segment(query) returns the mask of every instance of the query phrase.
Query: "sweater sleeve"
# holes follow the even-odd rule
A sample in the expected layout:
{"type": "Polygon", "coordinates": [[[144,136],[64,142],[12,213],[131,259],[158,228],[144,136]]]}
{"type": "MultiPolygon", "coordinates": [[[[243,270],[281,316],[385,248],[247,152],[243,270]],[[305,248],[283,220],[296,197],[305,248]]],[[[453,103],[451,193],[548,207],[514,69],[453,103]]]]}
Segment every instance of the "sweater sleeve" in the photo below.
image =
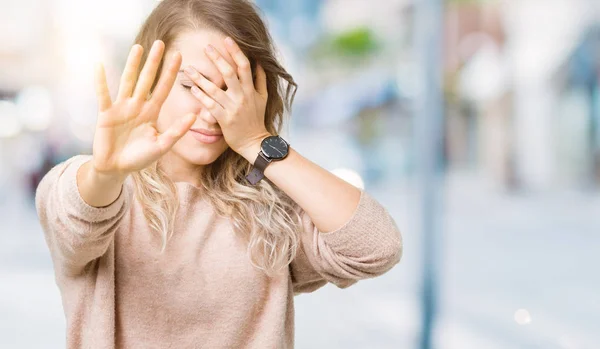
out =
{"type": "Polygon", "coordinates": [[[295,294],[301,293],[312,292],[330,282],[341,288],[347,288],[362,279],[371,278],[381,275],[389,270],[400,261],[402,254],[402,237],[396,223],[386,209],[368,193],[361,189],[361,194],[358,206],[350,219],[338,229],[330,232],[320,232],[305,211],[299,209],[302,220],[303,230],[301,237],[301,243],[297,251],[296,257],[290,265],[290,270],[295,294]]]}
{"type": "Polygon", "coordinates": [[[114,237],[114,233],[128,211],[131,190],[124,184],[118,198],[108,206],[98,208],[89,205],[82,198],[78,189],[76,176],[79,168],[86,162],[91,159],[91,155],[77,155],[53,167],[42,179],[36,190],[35,204],[39,220],[55,266],[59,270],[70,275],[78,275],[88,263],[103,255],[107,250],[114,237]]]}

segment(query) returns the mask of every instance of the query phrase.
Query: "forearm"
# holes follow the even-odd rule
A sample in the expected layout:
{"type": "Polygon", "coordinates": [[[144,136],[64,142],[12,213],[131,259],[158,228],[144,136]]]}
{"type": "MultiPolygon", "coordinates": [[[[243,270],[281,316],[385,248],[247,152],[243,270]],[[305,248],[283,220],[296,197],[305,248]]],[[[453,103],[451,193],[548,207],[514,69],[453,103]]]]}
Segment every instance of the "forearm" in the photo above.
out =
{"type": "Polygon", "coordinates": [[[49,247],[54,263],[62,272],[75,275],[82,271],[87,264],[105,253],[113,240],[118,226],[129,211],[131,193],[127,191],[127,186],[123,185],[119,187],[114,183],[106,184],[104,178],[99,178],[89,170],[91,157],[87,155],[77,155],[56,166],[44,176],[36,191],[36,210],[49,247]],[[91,205],[104,205],[97,208],[91,205]]]}
{"type": "MultiPolygon", "coordinates": [[[[311,218],[317,228],[322,232],[331,232],[343,226],[351,217],[358,205],[360,197],[359,189],[307,159],[290,147],[288,156],[280,161],[274,161],[265,168],[265,176],[297,203],[311,218]]],[[[241,155],[253,163],[260,149],[259,143],[241,155]]]]}
{"type": "Polygon", "coordinates": [[[79,169],[77,173],[77,184],[79,192],[83,200],[89,205],[95,207],[105,207],[116,201],[121,192],[126,176],[122,176],[102,174],[95,171],[90,160],[83,164],[79,169]]]}

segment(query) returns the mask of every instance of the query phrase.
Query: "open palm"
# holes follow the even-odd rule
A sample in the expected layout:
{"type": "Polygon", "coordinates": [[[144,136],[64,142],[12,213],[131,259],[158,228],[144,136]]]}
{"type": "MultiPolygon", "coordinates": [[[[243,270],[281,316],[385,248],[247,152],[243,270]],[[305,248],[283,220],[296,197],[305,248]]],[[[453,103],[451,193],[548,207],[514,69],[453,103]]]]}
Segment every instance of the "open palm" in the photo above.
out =
{"type": "Polygon", "coordinates": [[[140,45],[134,45],[131,50],[121,80],[116,101],[111,100],[103,67],[99,64],[96,70],[95,77],[99,109],[98,119],[93,144],[93,163],[96,170],[103,173],[118,174],[127,174],[143,169],[164,155],[189,129],[196,119],[193,113],[185,116],[161,134],[157,129],[156,123],[160,110],[172,87],[181,64],[181,54],[176,52],[161,76],[150,98],[148,96],[165,49],[163,41],[156,41],[153,45],[138,79],[137,77],[143,49],[140,45]]]}

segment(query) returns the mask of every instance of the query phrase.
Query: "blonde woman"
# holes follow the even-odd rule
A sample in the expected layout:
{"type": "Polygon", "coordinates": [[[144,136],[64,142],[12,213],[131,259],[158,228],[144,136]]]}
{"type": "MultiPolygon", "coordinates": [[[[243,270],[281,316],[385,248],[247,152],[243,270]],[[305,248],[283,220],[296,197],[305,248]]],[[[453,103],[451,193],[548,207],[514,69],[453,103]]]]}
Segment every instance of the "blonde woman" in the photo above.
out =
{"type": "Polygon", "coordinates": [[[244,0],[165,0],[160,2],[144,23],[129,54],[115,99],[111,100],[102,66],[97,66],[96,81],[99,110],[92,155],[77,155],[51,169],[37,188],[36,206],[52,258],[67,322],[68,348],[294,348],[294,295],[314,291],[329,282],[341,288],[383,274],[399,262],[402,251],[401,234],[387,210],[364,191],[349,184],[300,155],[279,135],[285,111],[290,108],[297,84],[276,60],[272,41],[254,5],[244,0]]]}

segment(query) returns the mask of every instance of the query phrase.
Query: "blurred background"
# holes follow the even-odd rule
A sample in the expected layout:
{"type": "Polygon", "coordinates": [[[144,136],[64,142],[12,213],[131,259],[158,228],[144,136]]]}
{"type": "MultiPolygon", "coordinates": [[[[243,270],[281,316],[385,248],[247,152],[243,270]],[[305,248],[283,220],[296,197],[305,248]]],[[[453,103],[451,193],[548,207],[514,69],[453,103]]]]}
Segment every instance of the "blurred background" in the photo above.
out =
{"type": "MultiPolygon", "coordinates": [[[[341,291],[330,284],[316,293],[296,296],[296,348],[600,348],[600,79],[600,1],[594,0],[397,0],[258,0],[285,65],[300,85],[289,128],[282,134],[301,154],[369,192],[388,208],[403,232],[405,248],[402,262],[387,274],[341,291]]],[[[157,2],[153,0],[102,1],[48,0],[0,0],[0,348],[65,348],[65,322],[50,258],[33,204],[34,192],[41,177],[54,165],[78,153],[90,153],[97,109],[93,85],[93,63],[103,61],[111,80],[117,80],[139,26],[157,2]]]]}

